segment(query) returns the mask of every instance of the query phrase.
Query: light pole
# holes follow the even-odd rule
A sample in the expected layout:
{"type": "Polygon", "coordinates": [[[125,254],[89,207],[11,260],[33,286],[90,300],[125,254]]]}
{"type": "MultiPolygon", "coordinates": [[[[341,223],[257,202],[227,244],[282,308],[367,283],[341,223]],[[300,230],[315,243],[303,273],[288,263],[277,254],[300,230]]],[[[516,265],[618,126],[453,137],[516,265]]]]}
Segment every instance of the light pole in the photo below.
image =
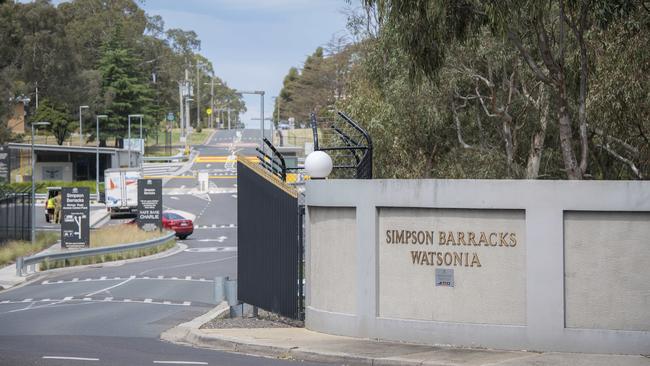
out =
{"type": "Polygon", "coordinates": [[[35,206],[35,163],[36,157],[34,153],[34,132],[35,126],[43,126],[50,125],[50,122],[33,122],[31,125],[31,160],[32,164],[31,190],[31,243],[34,244],[35,242],[35,227],[36,223],[35,206]]]}
{"type": "Polygon", "coordinates": [[[84,145],[83,144],[83,140],[82,123],[82,111],[83,109],[87,109],[90,107],[86,105],[82,105],[84,106],[79,106],[79,118],[80,128],[79,132],[80,136],[80,146],[84,145]]]}
{"type": "Polygon", "coordinates": [[[99,146],[100,142],[99,135],[99,119],[102,118],[106,119],[109,117],[106,115],[97,115],[96,118],[96,198],[98,202],[99,200],[99,146]]]}
{"type": "Polygon", "coordinates": [[[242,94],[251,94],[260,95],[260,123],[261,135],[260,144],[262,148],[262,150],[265,150],[265,144],[263,143],[264,133],[264,97],[265,91],[239,91],[239,90],[235,93],[242,94]]]}
{"type": "Polygon", "coordinates": [[[132,146],[131,135],[131,118],[134,117],[138,117],[140,121],[140,141],[142,138],[142,121],[143,115],[141,114],[129,114],[128,117],[128,132],[129,148],[128,152],[129,166],[130,169],[131,165],[131,150],[132,146]]]}

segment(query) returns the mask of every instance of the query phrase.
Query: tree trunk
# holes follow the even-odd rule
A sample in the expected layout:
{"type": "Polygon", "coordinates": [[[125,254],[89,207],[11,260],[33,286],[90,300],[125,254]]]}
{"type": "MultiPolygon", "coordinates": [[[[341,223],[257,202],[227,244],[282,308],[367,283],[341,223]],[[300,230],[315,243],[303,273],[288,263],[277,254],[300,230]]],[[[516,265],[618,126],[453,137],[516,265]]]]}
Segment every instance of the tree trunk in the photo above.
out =
{"type": "Polygon", "coordinates": [[[582,174],[578,165],[572,143],[572,137],[571,118],[569,112],[565,81],[563,77],[562,77],[559,83],[558,90],[558,116],[559,128],[560,146],[564,162],[565,169],[568,179],[573,180],[578,180],[582,179],[582,174]]]}
{"type": "Polygon", "coordinates": [[[540,112],[540,124],[539,128],[532,137],[531,141],[531,145],[528,158],[526,175],[526,179],[537,179],[539,176],[539,172],[542,155],[544,147],[548,118],[549,104],[548,99],[541,95],[539,108],[540,112]]]}
{"type": "Polygon", "coordinates": [[[501,116],[502,122],[504,143],[505,143],[506,156],[507,162],[508,174],[511,178],[513,175],[514,151],[513,137],[512,132],[512,118],[509,114],[505,114],[501,116]]]}

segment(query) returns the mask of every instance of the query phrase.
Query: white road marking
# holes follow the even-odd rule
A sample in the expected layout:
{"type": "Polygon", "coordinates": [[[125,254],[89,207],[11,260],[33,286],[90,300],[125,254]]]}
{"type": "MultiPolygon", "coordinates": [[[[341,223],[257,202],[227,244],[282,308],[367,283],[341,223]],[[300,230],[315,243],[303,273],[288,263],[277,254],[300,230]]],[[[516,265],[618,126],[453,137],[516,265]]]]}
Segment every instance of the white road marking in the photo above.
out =
{"type": "Polygon", "coordinates": [[[136,276],[132,276],[127,279],[126,280],[112,286],[107,287],[103,289],[102,289],[86,294],[86,296],[93,296],[100,293],[105,292],[122,285],[126,283],[131,281],[136,276]]]}
{"type": "Polygon", "coordinates": [[[113,297],[107,297],[102,301],[112,301],[113,299],[113,297]]]}
{"type": "Polygon", "coordinates": [[[47,284],[50,282],[47,280],[45,281],[43,281],[42,284],[47,284]]]}
{"type": "Polygon", "coordinates": [[[152,268],[144,271],[140,273],[141,275],[149,272],[164,269],[178,268],[182,267],[193,266],[201,264],[204,264],[220,262],[229,260],[237,258],[236,254],[235,256],[225,257],[227,258],[222,258],[214,260],[205,261],[189,263],[182,264],[170,266],[161,267],[157,268],[152,268]]]}
{"type": "Polygon", "coordinates": [[[83,361],[99,361],[99,359],[97,358],[89,358],[79,357],[59,356],[43,356],[42,359],[49,359],[64,360],[83,361]]]}
{"type": "Polygon", "coordinates": [[[185,280],[190,280],[193,278],[191,276],[187,276],[186,275],[185,280]]]}
{"type": "Polygon", "coordinates": [[[73,297],[69,296],[67,297],[66,297],[62,300],[64,301],[68,301],[73,299],[73,297]]]}
{"type": "Polygon", "coordinates": [[[175,196],[172,196],[168,198],[175,200],[179,200],[179,198],[175,196]]]}
{"type": "Polygon", "coordinates": [[[83,301],[92,301],[93,299],[89,297],[85,297],[84,296],[83,301]]]}
{"type": "Polygon", "coordinates": [[[237,198],[237,196],[238,195],[235,194],[231,195],[233,198],[237,198]]]}
{"type": "Polygon", "coordinates": [[[46,298],[39,301],[45,302],[50,301],[51,301],[50,298],[46,298]]]}
{"type": "Polygon", "coordinates": [[[24,303],[29,302],[30,302],[34,299],[31,298],[27,298],[21,301],[24,303]]]}
{"type": "Polygon", "coordinates": [[[73,277],[72,282],[75,282],[79,280],[78,278],[74,278],[73,277]]]}
{"type": "Polygon", "coordinates": [[[154,364],[169,364],[188,365],[208,365],[208,363],[206,362],[192,361],[153,361],[154,364]]]}
{"type": "Polygon", "coordinates": [[[106,276],[102,276],[101,278],[100,276],[100,280],[106,280],[107,277],[106,276]]]}
{"type": "Polygon", "coordinates": [[[153,300],[149,298],[148,298],[144,300],[144,303],[151,303],[153,300]]]}
{"type": "Polygon", "coordinates": [[[185,306],[190,306],[191,304],[191,302],[189,301],[184,301],[183,304],[185,306]]]}

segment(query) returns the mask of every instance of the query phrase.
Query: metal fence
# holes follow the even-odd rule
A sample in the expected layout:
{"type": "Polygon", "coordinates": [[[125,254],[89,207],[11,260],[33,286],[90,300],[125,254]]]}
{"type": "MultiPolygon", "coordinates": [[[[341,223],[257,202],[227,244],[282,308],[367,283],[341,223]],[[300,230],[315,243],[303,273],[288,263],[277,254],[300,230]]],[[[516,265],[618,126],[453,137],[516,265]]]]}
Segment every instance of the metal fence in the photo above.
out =
{"type": "Polygon", "coordinates": [[[31,187],[16,188],[5,185],[0,185],[0,245],[9,240],[30,240],[31,234],[31,187]]]}
{"type": "Polygon", "coordinates": [[[238,176],[237,180],[238,194],[237,214],[238,218],[238,275],[237,284],[238,300],[293,319],[304,319],[303,270],[302,217],[298,204],[297,191],[259,166],[242,160],[238,162],[238,176]]]}

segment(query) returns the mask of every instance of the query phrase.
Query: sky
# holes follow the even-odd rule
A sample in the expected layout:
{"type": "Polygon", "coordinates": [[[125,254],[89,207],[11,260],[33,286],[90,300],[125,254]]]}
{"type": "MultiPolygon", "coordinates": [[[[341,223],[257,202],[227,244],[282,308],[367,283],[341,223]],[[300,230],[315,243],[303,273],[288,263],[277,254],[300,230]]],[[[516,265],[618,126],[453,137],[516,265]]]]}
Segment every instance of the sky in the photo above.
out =
{"type": "MultiPolygon", "coordinates": [[[[240,90],[265,90],[265,116],[270,118],[274,104],[273,97],[279,94],[284,76],[292,66],[301,67],[305,58],[319,46],[325,45],[335,33],[345,32],[346,18],[342,11],[348,4],[343,0],[145,0],[142,6],[149,15],[161,15],[167,28],[178,28],[195,31],[201,41],[200,53],[212,62],[216,75],[223,79],[230,87],[240,90]]],[[[258,95],[244,96],[248,112],[242,116],[242,121],[250,128],[259,127],[259,121],[250,121],[260,116],[260,101],[258,95]]]]}

